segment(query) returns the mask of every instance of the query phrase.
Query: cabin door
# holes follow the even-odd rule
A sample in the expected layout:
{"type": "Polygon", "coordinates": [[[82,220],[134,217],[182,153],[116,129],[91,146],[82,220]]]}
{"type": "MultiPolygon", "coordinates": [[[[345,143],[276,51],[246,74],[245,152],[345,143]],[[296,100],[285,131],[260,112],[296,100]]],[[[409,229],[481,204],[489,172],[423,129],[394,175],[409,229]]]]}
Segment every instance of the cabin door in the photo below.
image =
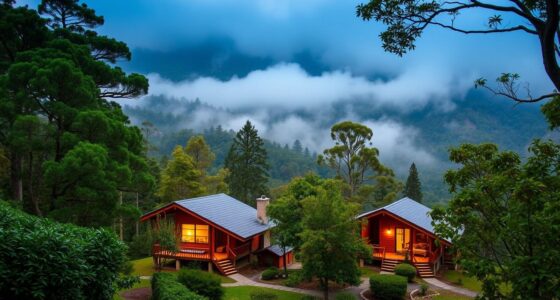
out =
{"type": "Polygon", "coordinates": [[[402,253],[406,252],[409,248],[410,244],[410,236],[411,238],[410,229],[408,228],[396,228],[396,252],[398,253],[402,253]]]}

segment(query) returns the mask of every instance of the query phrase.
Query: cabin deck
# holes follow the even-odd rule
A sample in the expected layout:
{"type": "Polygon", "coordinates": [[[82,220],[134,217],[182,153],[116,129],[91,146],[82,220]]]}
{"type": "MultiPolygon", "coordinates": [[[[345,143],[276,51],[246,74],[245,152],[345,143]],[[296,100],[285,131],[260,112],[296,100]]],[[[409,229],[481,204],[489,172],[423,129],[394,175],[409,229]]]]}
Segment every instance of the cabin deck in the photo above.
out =
{"type": "MultiPolygon", "coordinates": [[[[383,260],[381,259],[386,259],[400,261],[404,261],[405,259],[405,255],[397,253],[388,252],[382,253],[378,252],[374,252],[372,256],[374,259],[383,260]]],[[[414,262],[419,263],[427,263],[431,262],[429,257],[418,256],[414,256],[414,257],[410,259],[414,262]]]]}

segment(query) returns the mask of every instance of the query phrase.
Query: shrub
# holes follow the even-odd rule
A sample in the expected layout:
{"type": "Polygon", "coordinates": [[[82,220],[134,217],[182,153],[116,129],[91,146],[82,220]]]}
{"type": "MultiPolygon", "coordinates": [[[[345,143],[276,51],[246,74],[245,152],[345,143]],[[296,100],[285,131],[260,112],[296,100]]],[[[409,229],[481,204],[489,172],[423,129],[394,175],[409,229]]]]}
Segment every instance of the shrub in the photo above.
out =
{"type": "Polygon", "coordinates": [[[373,295],[377,299],[382,300],[386,300],[401,299],[405,296],[407,288],[407,281],[404,277],[397,275],[388,275],[384,274],[382,275],[374,275],[370,277],[370,289],[373,295]]]}
{"type": "Polygon", "coordinates": [[[284,284],[289,287],[293,287],[297,286],[304,280],[303,273],[299,271],[295,271],[295,272],[290,273],[288,277],[285,281],[284,284]]]}
{"type": "Polygon", "coordinates": [[[250,297],[251,300],[274,300],[278,299],[278,296],[275,294],[271,292],[264,290],[260,290],[261,289],[251,292],[250,297]]]}
{"type": "Polygon", "coordinates": [[[115,233],[102,229],[89,229],[67,224],[61,224],[45,218],[31,216],[19,211],[0,201],[0,260],[0,295],[6,299],[111,299],[114,294],[118,273],[126,259],[126,245],[117,239],[115,233]]]}
{"type": "Polygon", "coordinates": [[[352,294],[348,292],[343,292],[336,294],[335,300],[356,300],[356,297],[352,294]]]}
{"type": "Polygon", "coordinates": [[[263,280],[271,280],[276,278],[279,276],[279,272],[278,268],[272,267],[267,269],[262,273],[261,278],[263,280]]]}
{"type": "Polygon", "coordinates": [[[204,296],[211,300],[219,300],[224,296],[224,291],[221,285],[221,281],[220,277],[214,274],[206,272],[201,270],[189,269],[184,269],[178,272],[177,280],[185,286],[190,290],[202,296],[204,296]]]}
{"type": "Polygon", "coordinates": [[[427,293],[429,287],[428,286],[426,283],[423,283],[420,285],[419,292],[421,296],[425,296],[427,293]]]}
{"type": "Polygon", "coordinates": [[[165,273],[157,272],[159,273],[154,273],[151,281],[152,293],[152,300],[206,300],[206,298],[195,293],[189,290],[182,284],[178,282],[174,274],[169,273],[165,273]]]}
{"type": "Polygon", "coordinates": [[[399,264],[395,267],[395,274],[398,275],[403,276],[407,278],[408,282],[412,282],[414,279],[416,275],[416,268],[413,266],[409,264],[403,263],[399,264]]]}

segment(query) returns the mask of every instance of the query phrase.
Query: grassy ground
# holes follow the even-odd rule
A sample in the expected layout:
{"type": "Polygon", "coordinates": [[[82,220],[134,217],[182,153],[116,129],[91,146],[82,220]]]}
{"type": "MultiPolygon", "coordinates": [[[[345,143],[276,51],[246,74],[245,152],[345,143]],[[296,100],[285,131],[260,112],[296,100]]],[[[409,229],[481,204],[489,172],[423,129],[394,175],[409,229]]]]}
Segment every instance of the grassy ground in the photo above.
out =
{"type": "MultiPolygon", "coordinates": [[[[133,270],[132,275],[141,276],[151,276],[155,271],[153,263],[153,259],[150,257],[134,260],[132,261],[133,265],[133,270]]],[[[235,283],[236,281],[228,277],[222,276],[216,273],[221,279],[222,284],[223,283],[235,283]]]]}
{"type": "Polygon", "coordinates": [[[458,271],[450,270],[451,271],[447,271],[443,274],[443,278],[444,278],[450,282],[456,284],[465,288],[476,292],[480,292],[482,288],[482,283],[475,278],[464,275],[463,273],[458,271]]]}
{"type": "Polygon", "coordinates": [[[433,297],[434,300],[470,300],[474,298],[472,298],[468,297],[449,292],[450,291],[439,290],[440,295],[433,297]]]}
{"type": "Polygon", "coordinates": [[[360,268],[361,276],[364,277],[368,277],[368,278],[373,275],[378,274],[379,274],[379,268],[376,268],[368,266],[365,266],[360,268]]]}
{"type": "Polygon", "coordinates": [[[225,288],[225,293],[224,300],[247,300],[251,299],[251,293],[258,291],[265,291],[275,295],[278,297],[278,300],[300,300],[305,295],[297,293],[264,288],[248,286],[240,286],[234,287],[225,288]]]}
{"type": "Polygon", "coordinates": [[[124,300],[120,295],[120,293],[125,291],[134,289],[141,288],[150,287],[151,283],[150,284],[150,280],[140,280],[140,282],[134,285],[131,289],[117,291],[119,292],[115,294],[113,298],[113,300],[124,300]]]}

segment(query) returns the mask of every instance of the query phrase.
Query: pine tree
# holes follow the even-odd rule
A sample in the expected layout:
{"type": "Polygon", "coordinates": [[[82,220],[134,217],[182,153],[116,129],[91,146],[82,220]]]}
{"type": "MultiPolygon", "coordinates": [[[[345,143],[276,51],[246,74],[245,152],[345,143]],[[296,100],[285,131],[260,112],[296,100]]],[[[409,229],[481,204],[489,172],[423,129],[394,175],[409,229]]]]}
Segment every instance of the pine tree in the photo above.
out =
{"type": "Polygon", "coordinates": [[[421,182],[420,182],[417,170],[415,163],[412,163],[409,170],[409,175],[406,182],[405,188],[403,192],[405,196],[414,200],[421,203],[423,197],[421,189],[421,182]]]}
{"type": "Polygon", "coordinates": [[[161,198],[166,202],[199,196],[205,193],[205,190],[201,183],[201,172],[196,168],[192,158],[187,154],[181,146],[177,146],[172,153],[172,157],[168,162],[161,174],[161,179],[158,193],[161,198]]]}
{"type": "Polygon", "coordinates": [[[259,137],[256,129],[248,120],[241,130],[236,135],[225,161],[225,166],[229,171],[226,181],[229,187],[231,195],[249,204],[254,204],[256,198],[261,195],[267,194],[268,190],[267,184],[269,176],[268,172],[267,153],[265,149],[263,140],[259,137]]]}
{"type": "Polygon", "coordinates": [[[292,150],[296,151],[299,154],[303,153],[303,148],[301,142],[297,139],[296,139],[292,147],[292,150]]]}

